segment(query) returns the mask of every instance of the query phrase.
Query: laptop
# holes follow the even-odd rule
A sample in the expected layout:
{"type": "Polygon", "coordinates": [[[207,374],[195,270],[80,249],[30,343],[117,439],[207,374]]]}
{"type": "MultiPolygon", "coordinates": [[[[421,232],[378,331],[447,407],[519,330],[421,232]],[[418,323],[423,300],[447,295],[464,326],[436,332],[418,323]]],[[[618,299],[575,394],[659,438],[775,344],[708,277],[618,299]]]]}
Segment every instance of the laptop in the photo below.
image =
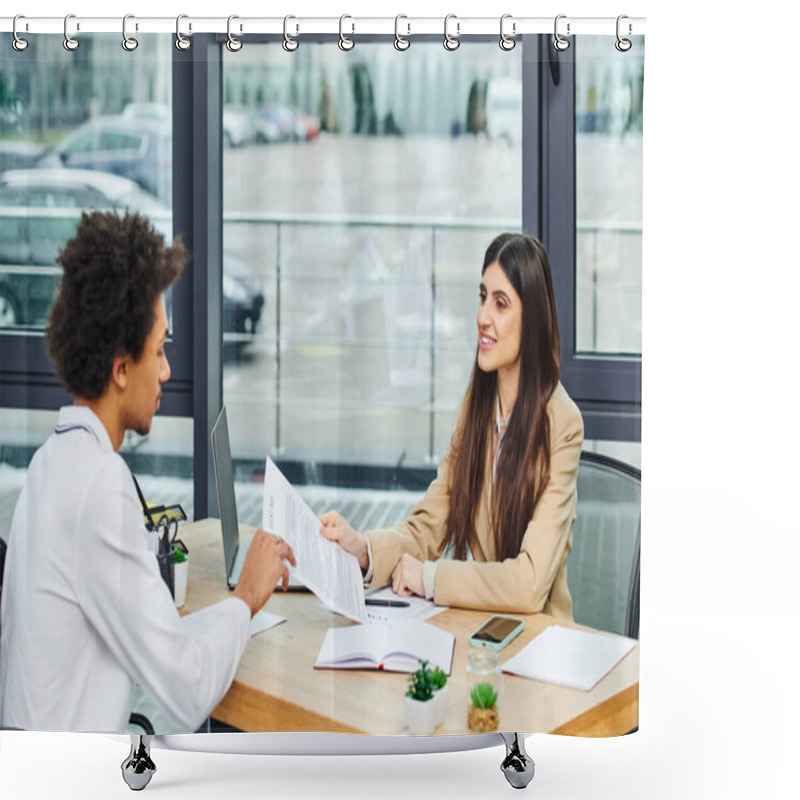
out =
{"type": "MultiPolygon", "coordinates": [[[[229,588],[233,589],[237,586],[250,541],[240,542],[238,516],[234,489],[233,468],[226,409],[224,405],[212,429],[211,440],[217,493],[222,533],[226,575],[229,588]]],[[[296,578],[290,574],[289,589],[305,589],[304,585],[296,578]]]]}

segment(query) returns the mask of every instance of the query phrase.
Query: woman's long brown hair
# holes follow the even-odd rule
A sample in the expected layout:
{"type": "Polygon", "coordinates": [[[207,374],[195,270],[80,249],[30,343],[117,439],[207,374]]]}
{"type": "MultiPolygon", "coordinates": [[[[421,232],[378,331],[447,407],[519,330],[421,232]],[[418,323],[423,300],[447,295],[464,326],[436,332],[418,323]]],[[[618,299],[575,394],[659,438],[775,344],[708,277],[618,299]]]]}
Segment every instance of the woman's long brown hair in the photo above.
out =
{"type": "MultiPolygon", "coordinates": [[[[481,274],[493,263],[498,262],[522,301],[522,328],[518,395],[504,434],[497,462],[491,516],[497,560],[517,557],[526,527],[549,480],[550,470],[549,420],[545,409],[559,381],[559,337],[551,271],[547,253],[539,240],[531,236],[505,233],[495,238],[486,251],[481,274]]],[[[477,353],[461,417],[451,444],[451,489],[445,546],[452,546],[455,558],[464,559],[476,536],[475,524],[485,474],[487,453],[494,429],[497,382],[497,372],[484,372],[478,367],[477,353]]]]}

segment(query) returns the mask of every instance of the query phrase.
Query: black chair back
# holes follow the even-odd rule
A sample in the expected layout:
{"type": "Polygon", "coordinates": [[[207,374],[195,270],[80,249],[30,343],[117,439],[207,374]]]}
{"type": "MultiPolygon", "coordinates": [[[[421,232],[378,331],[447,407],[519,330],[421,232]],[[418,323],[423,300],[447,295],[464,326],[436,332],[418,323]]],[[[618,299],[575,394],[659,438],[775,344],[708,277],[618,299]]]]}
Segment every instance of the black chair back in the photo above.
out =
{"type": "Polygon", "coordinates": [[[5,562],[7,546],[5,541],[0,536],[0,602],[2,601],[2,597],[3,577],[5,562]]]}

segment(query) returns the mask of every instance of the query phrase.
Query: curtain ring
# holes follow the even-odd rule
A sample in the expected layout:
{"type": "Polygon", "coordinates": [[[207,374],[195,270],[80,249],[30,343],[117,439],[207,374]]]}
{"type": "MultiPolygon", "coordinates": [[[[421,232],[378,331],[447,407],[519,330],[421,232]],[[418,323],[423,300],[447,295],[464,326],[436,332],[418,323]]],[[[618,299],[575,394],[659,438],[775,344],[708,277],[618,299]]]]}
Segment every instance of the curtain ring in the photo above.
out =
{"type": "MultiPolygon", "coordinates": [[[[399,31],[399,21],[402,19],[407,19],[407,16],[401,14],[396,17],[395,22],[395,38],[394,47],[399,51],[405,51],[409,49],[410,45],[410,39],[400,36],[399,31]]],[[[410,23],[407,23],[408,30],[407,35],[410,35],[410,23]]]]}
{"type": "MultiPolygon", "coordinates": [[[[505,14],[501,17],[500,24],[500,40],[499,45],[501,49],[507,52],[513,50],[516,44],[515,40],[504,33],[504,24],[505,20],[513,16],[510,14],[505,14]]],[[[516,24],[512,22],[512,36],[516,34],[516,24]]]]}
{"type": "MultiPolygon", "coordinates": [[[[565,19],[568,17],[563,14],[556,15],[554,26],[554,36],[553,45],[556,50],[561,51],[567,50],[571,43],[567,39],[560,36],[558,30],[558,24],[560,19],[565,19]]],[[[567,35],[570,35],[570,29],[571,25],[567,21],[567,35]]]]}
{"type": "Polygon", "coordinates": [[[26,18],[23,15],[19,14],[14,17],[12,27],[13,37],[12,46],[17,52],[21,52],[27,49],[29,42],[24,38],[19,37],[17,30],[17,20],[26,18]]]}
{"type": "MultiPolygon", "coordinates": [[[[338,44],[340,49],[346,52],[352,50],[354,47],[354,43],[353,39],[344,36],[343,31],[343,24],[345,19],[352,19],[351,15],[345,14],[340,17],[339,24],[339,31],[340,39],[338,44]]],[[[354,22],[352,26],[354,33],[354,22]]]]}
{"type": "Polygon", "coordinates": [[[75,14],[66,14],[64,22],[64,38],[63,47],[69,51],[73,51],[77,49],[79,45],[79,41],[75,38],[70,36],[68,32],[68,25],[69,19],[77,17],[75,14]]]}
{"type": "Polygon", "coordinates": [[[283,29],[284,37],[283,48],[288,52],[293,52],[297,50],[299,46],[298,40],[289,36],[288,33],[288,21],[296,18],[291,15],[287,15],[284,19],[284,24],[283,29]]]}
{"type": "MultiPolygon", "coordinates": [[[[188,18],[188,14],[178,14],[176,21],[176,37],[175,46],[178,50],[183,51],[190,49],[192,43],[190,39],[182,35],[180,29],[180,23],[182,19],[188,18]]],[[[191,22],[190,24],[190,32],[191,30],[191,22]]]]}
{"type": "MultiPolygon", "coordinates": [[[[616,34],[617,40],[615,44],[616,49],[621,52],[626,52],[631,49],[632,43],[629,39],[621,37],[621,21],[624,19],[630,19],[625,15],[621,15],[617,18],[616,29],[616,34]]],[[[632,25],[628,22],[628,34],[632,34],[632,25]]]]}
{"type": "Polygon", "coordinates": [[[233,36],[231,32],[231,24],[234,19],[239,19],[238,15],[232,15],[228,17],[227,26],[227,31],[228,41],[226,42],[226,46],[229,51],[233,53],[241,50],[243,45],[241,40],[233,36]]]}
{"type": "MultiPolygon", "coordinates": [[[[128,14],[123,17],[122,28],[122,37],[123,37],[121,45],[126,51],[131,52],[137,49],[138,45],[138,41],[136,38],[128,37],[126,31],[127,21],[135,16],[131,14],[128,14]]],[[[136,25],[138,31],[138,24],[137,26],[136,25]]]]}
{"type": "Polygon", "coordinates": [[[459,39],[457,38],[460,33],[460,22],[457,22],[456,31],[456,37],[452,37],[448,32],[448,23],[450,19],[457,18],[455,14],[449,14],[445,17],[444,26],[444,38],[443,45],[445,49],[451,52],[457,50],[460,45],[459,39]]]}

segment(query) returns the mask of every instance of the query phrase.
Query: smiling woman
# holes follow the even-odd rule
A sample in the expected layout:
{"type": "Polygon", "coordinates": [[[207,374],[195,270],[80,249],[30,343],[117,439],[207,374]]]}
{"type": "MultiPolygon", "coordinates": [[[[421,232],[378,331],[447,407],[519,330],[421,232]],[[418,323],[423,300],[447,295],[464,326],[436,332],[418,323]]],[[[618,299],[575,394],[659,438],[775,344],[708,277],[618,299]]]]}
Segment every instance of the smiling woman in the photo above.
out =
{"type": "MultiPolygon", "coordinates": [[[[502,370],[503,374],[518,377],[522,318],[521,300],[499,263],[495,262],[486,269],[480,287],[480,302],[477,319],[479,339],[478,364],[483,371],[502,370]]],[[[505,407],[501,400],[501,417],[505,407]]]]}
{"type": "Polygon", "coordinates": [[[562,619],[572,619],[572,605],[566,578],[566,560],[571,548],[573,522],[575,518],[577,473],[583,437],[582,415],[559,381],[559,338],[549,259],[541,243],[530,235],[500,234],[490,245],[484,257],[477,321],[479,340],[471,379],[451,444],[435,479],[406,522],[385,530],[358,533],[335,511],[322,516],[322,534],[358,557],[372,588],[391,583],[396,593],[425,595],[441,605],[525,613],[544,611],[562,619]],[[448,550],[455,558],[438,560],[448,550]]]}

